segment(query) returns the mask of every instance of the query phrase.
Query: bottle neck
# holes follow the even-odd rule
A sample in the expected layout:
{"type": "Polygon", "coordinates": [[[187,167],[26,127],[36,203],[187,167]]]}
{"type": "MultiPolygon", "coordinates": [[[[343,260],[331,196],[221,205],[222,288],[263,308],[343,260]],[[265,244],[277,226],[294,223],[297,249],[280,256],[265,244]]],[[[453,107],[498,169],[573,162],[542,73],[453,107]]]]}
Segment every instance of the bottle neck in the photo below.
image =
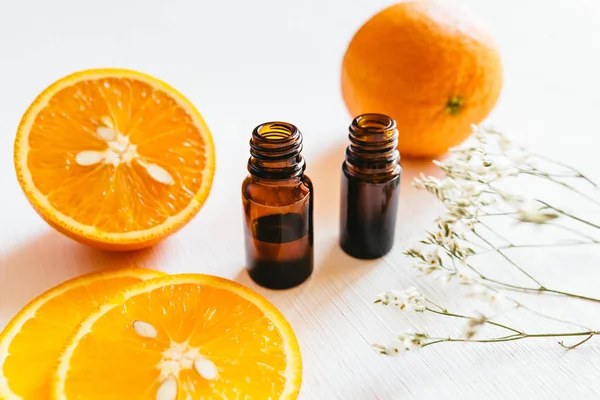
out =
{"type": "Polygon", "coordinates": [[[391,118],[382,114],[364,114],[354,119],[349,128],[349,138],[351,143],[346,150],[344,168],[352,175],[375,180],[383,179],[397,175],[400,169],[399,163],[400,155],[397,149],[398,139],[398,132],[395,121],[391,118]]]}
{"type": "Polygon", "coordinates": [[[305,162],[301,154],[302,148],[302,134],[294,125],[284,122],[268,122],[258,126],[253,130],[250,142],[250,152],[251,156],[248,161],[248,170],[253,177],[268,180],[292,180],[300,178],[303,174],[305,169],[305,162]]]}

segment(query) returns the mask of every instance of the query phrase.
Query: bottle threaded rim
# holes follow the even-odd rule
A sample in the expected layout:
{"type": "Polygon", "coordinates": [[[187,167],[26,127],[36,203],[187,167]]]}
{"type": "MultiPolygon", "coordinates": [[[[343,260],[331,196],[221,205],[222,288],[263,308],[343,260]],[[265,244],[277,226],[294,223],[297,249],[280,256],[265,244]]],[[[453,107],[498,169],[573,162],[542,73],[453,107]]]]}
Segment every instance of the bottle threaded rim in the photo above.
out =
{"type": "Polygon", "coordinates": [[[248,162],[248,169],[251,174],[268,179],[282,179],[293,178],[303,174],[305,167],[305,162],[301,155],[303,138],[299,129],[292,124],[280,121],[273,121],[260,124],[253,130],[250,142],[250,158],[248,162]]]}
{"type": "Polygon", "coordinates": [[[396,122],[390,117],[384,114],[372,113],[360,115],[354,118],[349,128],[349,133],[350,145],[347,147],[345,164],[347,169],[358,175],[376,177],[379,179],[388,175],[397,173],[400,159],[400,155],[397,149],[398,139],[398,133],[396,122]]]}
{"type": "Polygon", "coordinates": [[[386,115],[377,113],[367,113],[355,117],[349,127],[350,139],[357,142],[362,143],[384,144],[398,139],[398,132],[395,120],[386,115]]]}

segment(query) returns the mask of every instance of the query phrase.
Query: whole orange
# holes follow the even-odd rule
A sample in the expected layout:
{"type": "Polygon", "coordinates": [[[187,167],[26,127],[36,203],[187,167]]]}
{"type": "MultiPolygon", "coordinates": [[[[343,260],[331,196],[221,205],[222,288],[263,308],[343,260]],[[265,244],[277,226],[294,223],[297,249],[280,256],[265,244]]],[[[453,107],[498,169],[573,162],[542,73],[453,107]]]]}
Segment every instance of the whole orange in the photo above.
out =
{"type": "Polygon", "coordinates": [[[374,16],[359,29],[348,46],[342,65],[342,94],[349,112],[354,116],[370,112],[387,114],[396,120],[400,135],[399,149],[403,155],[418,157],[436,156],[459,144],[469,136],[471,124],[480,123],[489,113],[498,99],[502,85],[502,68],[499,52],[492,37],[469,11],[455,2],[438,0],[416,0],[397,4],[385,9],[374,16]]]}

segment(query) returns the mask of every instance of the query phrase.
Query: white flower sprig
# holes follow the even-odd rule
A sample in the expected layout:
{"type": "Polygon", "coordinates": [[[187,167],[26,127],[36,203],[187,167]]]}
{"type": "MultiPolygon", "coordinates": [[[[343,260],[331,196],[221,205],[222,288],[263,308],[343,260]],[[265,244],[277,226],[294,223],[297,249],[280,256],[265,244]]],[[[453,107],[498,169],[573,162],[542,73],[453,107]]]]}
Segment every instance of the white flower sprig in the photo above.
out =
{"type": "MultiPolygon", "coordinates": [[[[483,219],[493,216],[503,216],[519,222],[543,225],[562,217],[600,230],[600,225],[570,213],[539,199],[535,200],[521,194],[498,189],[496,183],[506,178],[524,175],[533,176],[555,183],[599,204],[599,202],[559,178],[581,178],[597,187],[593,181],[578,171],[559,162],[568,172],[556,173],[545,172],[536,165],[536,159],[541,158],[515,146],[501,133],[480,127],[474,127],[473,139],[466,144],[451,150],[448,158],[441,162],[435,162],[447,175],[442,179],[423,176],[414,180],[415,187],[431,192],[444,204],[446,211],[437,221],[436,230],[428,232],[420,244],[429,247],[423,250],[409,249],[404,253],[415,260],[414,267],[425,274],[448,280],[464,277],[468,271],[472,276],[468,284],[487,286],[492,285],[502,288],[528,292],[556,294],[600,303],[600,299],[583,296],[547,287],[531,275],[506,254],[506,249],[529,246],[514,244],[491,229],[483,219]],[[531,281],[533,286],[522,286],[489,278],[482,274],[470,260],[475,255],[491,251],[496,252],[531,281]],[[482,227],[503,239],[505,246],[496,246],[482,232],[482,227]],[[488,247],[482,251],[474,250],[475,241],[482,242],[488,247]],[[501,209],[497,212],[493,207],[501,209]]],[[[568,244],[598,244],[599,240],[581,233],[586,240],[569,242],[568,244]]]]}
{"type": "Polygon", "coordinates": [[[409,329],[408,329],[403,332],[398,334],[396,338],[387,345],[384,346],[376,344],[372,346],[382,354],[390,356],[396,356],[406,351],[415,350],[422,347],[427,343],[429,338],[427,334],[423,333],[417,333],[409,329]]]}
{"type": "Polygon", "coordinates": [[[384,305],[391,305],[400,309],[400,310],[404,310],[405,308],[412,309],[417,312],[423,312],[426,308],[425,299],[421,293],[417,291],[413,286],[403,291],[391,290],[387,292],[379,294],[375,303],[381,303],[384,305]]]}
{"type": "MultiPolygon", "coordinates": [[[[574,223],[600,231],[599,224],[564,210],[542,199],[533,199],[520,192],[511,192],[501,188],[503,180],[528,176],[550,182],[600,206],[600,201],[572,185],[571,180],[581,180],[598,190],[598,185],[583,173],[565,164],[530,152],[514,145],[500,132],[475,125],[472,140],[451,150],[446,160],[433,162],[446,174],[442,179],[423,175],[413,181],[415,186],[432,194],[441,201],[445,208],[445,213],[437,219],[435,229],[427,232],[417,245],[406,250],[404,254],[414,260],[413,267],[424,274],[446,282],[455,281],[469,290],[469,295],[493,303],[500,303],[508,299],[518,308],[526,309],[538,316],[555,320],[557,319],[530,308],[506,296],[505,291],[559,295],[600,304],[600,299],[568,292],[546,286],[507,254],[509,249],[563,245],[599,244],[600,240],[578,229],[556,223],[559,219],[567,219],[574,223]],[[517,222],[541,225],[551,225],[577,235],[582,240],[534,245],[517,244],[494,230],[486,221],[490,217],[509,218],[517,222]],[[532,283],[527,286],[514,282],[495,279],[483,274],[478,268],[475,256],[494,251],[532,283]],[[543,169],[542,164],[563,169],[558,172],[543,169]],[[503,241],[502,245],[495,244],[490,235],[503,241]]],[[[527,338],[585,336],[583,340],[571,346],[561,345],[568,349],[577,347],[600,333],[586,328],[580,332],[528,334],[519,329],[498,323],[484,315],[470,316],[458,313],[451,313],[429,300],[413,287],[402,291],[392,290],[378,295],[376,302],[403,310],[410,309],[415,311],[469,320],[464,337],[439,337],[409,330],[399,335],[388,346],[374,345],[382,354],[395,355],[408,350],[444,342],[504,342],[527,338]],[[509,331],[510,335],[475,340],[479,326],[492,325],[509,331]]]]}
{"type": "Polygon", "coordinates": [[[467,320],[464,336],[460,337],[437,337],[424,332],[416,332],[410,328],[401,333],[397,334],[395,338],[386,345],[374,344],[373,348],[382,354],[390,356],[398,356],[404,352],[414,350],[436,344],[451,342],[478,343],[489,343],[508,342],[522,339],[535,338],[545,338],[554,337],[558,338],[573,337],[584,337],[584,339],[570,346],[565,345],[563,341],[558,342],[561,346],[567,349],[573,349],[586,342],[595,336],[600,335],[600,331],[587,329],[575,332],[555,332],[527,333],[520,329],[494,321],[483,314],[473,316],[450,312],[445,308],[435,303],[427,298],[415,288],[412,287],[402,291],[391,291],[378,295],[375,303],[392,306],[402,310],[412,309],[417,312],[428,312],[440,316],[467,320]],[[507,334],[503,336],[490,337],[481,339],[475,338],[480,327],[487,325],[503,329],[507,334]],[[419,307],[408,307],[405,303],[410,303],[419,307]]]}

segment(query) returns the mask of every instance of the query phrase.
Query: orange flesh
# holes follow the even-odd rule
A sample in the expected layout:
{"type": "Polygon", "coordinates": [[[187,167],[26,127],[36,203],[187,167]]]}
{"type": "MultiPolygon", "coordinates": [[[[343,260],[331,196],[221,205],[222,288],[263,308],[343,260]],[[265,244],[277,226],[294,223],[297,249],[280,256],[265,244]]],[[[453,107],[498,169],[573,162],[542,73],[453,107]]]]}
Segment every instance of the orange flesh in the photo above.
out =
{"type": "Polygon", "coordinates": [[[57,211],[81,223],[109,233],[123,233],[151,228],[163,223],[170,217],[178,214],[192,201],[200,189],[207,162],[205,152],[208,144],[188,112],[166,93],[138,80],[126,78],[103,78],[95,80],[81,80],[58,91],[37,115],[29,133],[29,149],[27,163],[35,185],[57,211]],[[97,128],[103,126],[107,120],[113,124],[114,130],[127,138],[130,144],[137,146],[137,157],[130,163],[122,162],[118,166],[102,162],[92,165],[78,165],[76,155],[83,151],[106,151],[108,143],[97,135],[97,128]],[[155,164],[165,169],[174,180],[174,184],[165,184],[155,181],[143,166],[143,162],[155,164]]]}
{"type": "Polygon", "coordinates": [[[219,372],[215,380],[203,379],[193,368],[182,368],[178,374],[171,371],[178,381],[178,399],[265,398],[279,399],[286,382],[284,373],[287,361],[282,335],[279,330],[257,305],[230,291],[197,283],[184,283],[165,286],[136,295],[99,317],[90,328],[91,332],[82,337],[70,358],[64,389],[65,398],[72,399],[83,397],[88,400],[117,398],[138,399],[155,399],[157,391],[168,372],[161,377],[161,368],[174,358],[167,355],[169,349],[180,349],[179,355],[190,350],[213,362],[219,372]],[[133,327],[133,321],[145,321],[157,329],[157,338],[142,338],[133,327]]]}
{"type": "MultiPolygon", "coordinates": [[[[109,297],[128,286],[142,281],[144,277],[130,276],[117,276],[109,278],[105,278],[100,275],[98,279],[79,286],[74,280],[73,287],[58,295],[51,298],[39,307],[32,318],[28,319],[11,342],[8,348],[8,355],[4,361],[2,373],[8,380],[8,384],[12,392],[24,399],[39,400],[50,398],[50,380],[52,372],[62,349],[81,321],[109,297]]],[[[158,276],[158,272],[147,270],[140,270],[147,277],[158,276]]]]}

